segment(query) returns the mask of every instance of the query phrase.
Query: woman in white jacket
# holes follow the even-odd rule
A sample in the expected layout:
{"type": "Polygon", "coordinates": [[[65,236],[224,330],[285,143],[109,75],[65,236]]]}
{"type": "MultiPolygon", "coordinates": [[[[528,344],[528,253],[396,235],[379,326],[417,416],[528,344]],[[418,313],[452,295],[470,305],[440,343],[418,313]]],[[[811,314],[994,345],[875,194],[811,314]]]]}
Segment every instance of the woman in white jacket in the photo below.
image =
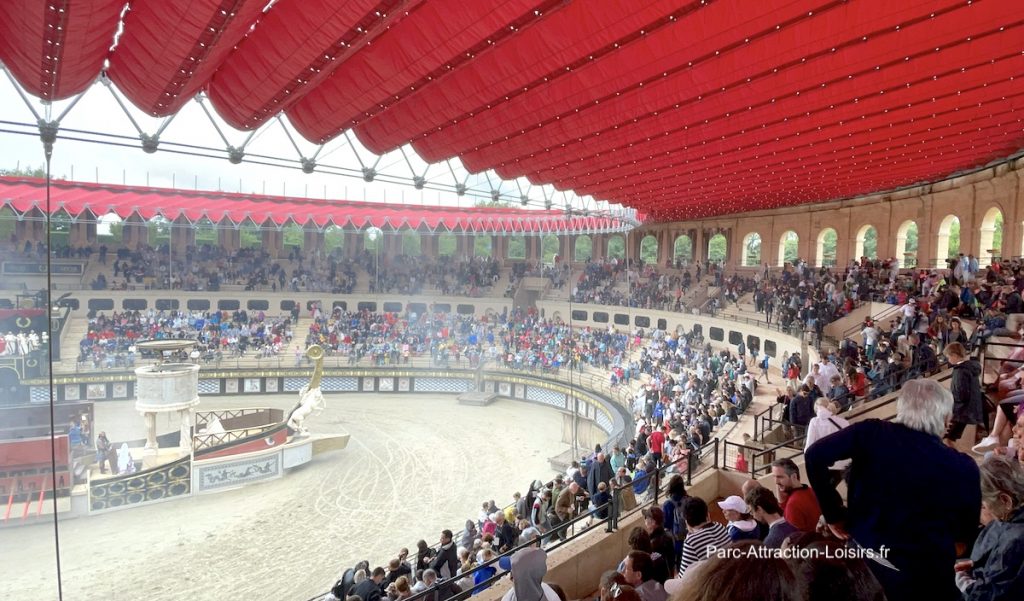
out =
{"type": "MultiPolygon", "coordinates": [[[[805,452],[817,441],[849,426],[849,421],[837,415],[839,408],[837,403],[821,396],[815,403],[815,417],[811,419],[808,425],[805,442],[805,452]]],[[[851,460],[847,459],[835,462],[830,468],[834,480],[837,484],[851,460]]]]}

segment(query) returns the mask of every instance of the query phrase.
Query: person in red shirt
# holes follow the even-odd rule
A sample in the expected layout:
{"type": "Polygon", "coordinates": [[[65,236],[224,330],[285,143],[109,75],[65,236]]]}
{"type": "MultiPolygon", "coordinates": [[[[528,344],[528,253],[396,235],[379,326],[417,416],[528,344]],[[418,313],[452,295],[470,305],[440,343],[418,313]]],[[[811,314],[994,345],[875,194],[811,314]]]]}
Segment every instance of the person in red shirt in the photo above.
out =
{"type": "Polygon", "coordinates": [[[786,520],[801,531],[812,532],[816,530],[821,515],[821,511],[816,497],[812,489],[801,482],[799,467],[789,458],[776,460],[772,465],[772,473],[777,485],[777,492],[786,520]]]}
{"type": "Polygon", "coordinates": [[[664,433],[660,427],[656,427],[649,436],[648,441],[648,445],[651,453],[656,461],[656,465],[660,466],[662,463],[662,458],[665,439],[664,433]]]}

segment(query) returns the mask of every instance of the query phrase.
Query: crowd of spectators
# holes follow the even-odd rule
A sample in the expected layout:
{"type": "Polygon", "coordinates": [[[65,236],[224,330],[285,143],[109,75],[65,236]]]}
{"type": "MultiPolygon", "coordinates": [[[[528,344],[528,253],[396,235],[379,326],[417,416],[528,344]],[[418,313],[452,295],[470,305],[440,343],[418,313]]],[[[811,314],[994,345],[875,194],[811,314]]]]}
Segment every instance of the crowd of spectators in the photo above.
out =
{"type": "Polygon", "coordinates": [[[148,339],[165,340],[193,340],[198,342],[191,358],[197,361],[214,362],[226,357],[243,357],[250,353],[263,357],[275,356],[284,352],[293,337],[294,314],[271,316],[262,311],[215,311],[209,312],[157,311],[151,309],[144,311],[132,311],[114,312],[108,316],[103,312],[89,319],[86,333],[79,343],[78,365],[91,365],[96,368],[131,368],[140,354],[135,342],[148,339]]]}

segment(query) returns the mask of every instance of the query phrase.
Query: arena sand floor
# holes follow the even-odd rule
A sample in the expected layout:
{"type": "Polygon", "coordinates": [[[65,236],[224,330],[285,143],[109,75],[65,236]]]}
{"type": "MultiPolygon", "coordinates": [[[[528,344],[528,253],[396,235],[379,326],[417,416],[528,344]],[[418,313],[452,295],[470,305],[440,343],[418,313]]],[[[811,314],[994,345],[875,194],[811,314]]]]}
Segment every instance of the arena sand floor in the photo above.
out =
{"type": "MultiPolygon", "coordinates": [[[[317,457],[278,480],[229,491],[59,522],[62,585],[65,598],[84,600],[126,599],[218,601],[228,599],[302,601],[327,590],[346,568],[362,558],[383,566],[403,545],[412,549],[419,538],[435,543],[442,528],[461,528],[467,518],[476,517],[482,500],[510,501],[513,491],[524,491],[532,479],[553,476],[547,460],[569,447],[561,442],[561,416],[549,408],[513,401],[499,401],[488,407],[459,406],[453,395],[352,394],[327,396],[327,410],[307,421],[312,432],[348,431],[352,437],[346,449],[317,457]]],[[[53,524],[0,529],[0,562],[4,576],[0,585],[5,601],[34,601],[57,598],[53,524]]],[[[96,425],[114,441],[144,437],[143,423],[131,402],[96,403],[96,425]]],[[[289,409],[296,399],[290,395],[203,398],[201,409],[267,406],[289,409]]],[[[159,432],[173,429],[173,425],[159,423],[159,432]]]]}

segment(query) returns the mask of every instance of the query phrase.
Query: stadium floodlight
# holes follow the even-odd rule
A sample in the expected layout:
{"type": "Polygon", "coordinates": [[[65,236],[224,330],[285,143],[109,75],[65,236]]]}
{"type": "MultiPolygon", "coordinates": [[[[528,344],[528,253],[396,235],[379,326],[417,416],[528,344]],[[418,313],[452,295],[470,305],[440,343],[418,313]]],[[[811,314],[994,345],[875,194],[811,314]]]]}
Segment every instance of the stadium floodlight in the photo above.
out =
{"type": "Polygon", "coordinates": [[[312,159],[307,158],[303,157],[300,162],[301,164],[301,170],[306,174],[312,174],[317,166],[316,162],[312,159]]]}
{"type": "Polygon", "coordinates": [[[371,167],[362,167],[362,173],[363,179],[368,183],[373,182],[375,177],[377,173],[375,169],[371,167]]]}
{"type": "Polygon", "coordinates": [[[414,176],[413,181],[414,188],[418,190],[423,190],[425,186],[426,180],[423,176],[414,176]]]}

